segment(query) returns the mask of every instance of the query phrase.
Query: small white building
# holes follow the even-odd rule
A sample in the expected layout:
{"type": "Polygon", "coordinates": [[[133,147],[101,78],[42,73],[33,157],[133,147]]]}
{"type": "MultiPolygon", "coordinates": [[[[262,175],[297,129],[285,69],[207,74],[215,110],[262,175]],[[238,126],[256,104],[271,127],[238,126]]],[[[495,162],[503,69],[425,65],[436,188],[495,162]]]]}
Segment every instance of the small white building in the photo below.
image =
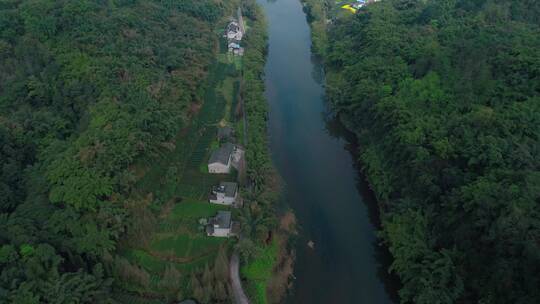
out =
{"type": "Polygon", "coordinates": [[[357,0],[356,3],[352,4],[351,6],[356,9],[359,9],[373,3],[380,1],[381,0],[357,0]]]}
{"type": "Polygon", "coordinates": [[[228,25],[225,31],[225,35],[224,35],[228,40],[232,40],[241,41],[243,37],[243,31],[238,22],[234,21],[231,21],[228,25]]]}
{"type": "Polygon", "coordinates": [[[237,43],[235,42],[230,42],[228,45],[229,52],[230,51],[234,50],[232,49],[238,49],[242,47],[237,43]]]}
{"type": "Polygon", "coordinates": [[[242,32],[239,31],[237,32],[230,31],[226,33],[228,34],[226,35],[229,40],[240,41],[242,40],[243,36],[242,32]]]}
{"type": "Polygon", "coordinates": [[[238,43],[232,42],[228,44],[228,51],[232,53],[237,56],[243,56],[244,52],[244,48],[239,45],[238,43]]]}
{"type": "Polygon", "coordinates": [[[237,183],[231,182],[221,182],[219,186],[215,187],[209,197],[209,202],[211,203],[225,205],[231,205],[235,204],[238,197],[238,187],[237,183]]]}
{"type": "Polygon", "coordinates": [[[226,174],[230,173],[232,161],[233,154],[236,148],[232,143],[226,143],[213,152],[209,160],[208,165],[208,169],[209,173],[216,174],[226,174]]]}
{"type": "Polygon", "coordinates": [[[227,237],[231,236],[232,222],[232,216],[230,211],[219,211],[216,216],[209,219],[209,223],[206,227],[206,231],[208,236],[221,237],[227,237]]]}

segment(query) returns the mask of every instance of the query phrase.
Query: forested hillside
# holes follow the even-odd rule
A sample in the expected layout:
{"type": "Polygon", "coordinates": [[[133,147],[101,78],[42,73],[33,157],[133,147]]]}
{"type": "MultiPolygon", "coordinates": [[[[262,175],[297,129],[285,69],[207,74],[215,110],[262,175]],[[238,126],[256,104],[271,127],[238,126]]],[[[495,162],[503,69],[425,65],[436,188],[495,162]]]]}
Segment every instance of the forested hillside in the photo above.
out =
{"type": "Polygon", "coordinates": [[[153,1],[124,0],[106,1],[9,0],[0,2],[0,182],[0,303],[101,303],[109,301],[111,288],[119,271],[129,271],[114,257],[118,242],[130,227],[133,215],[127,199],[137,178],[129,168],[140,156],[149,156],[165,146],[189,120],[193,106],[200,101],[204,92],[203,81],[216,49],[215,22],[223,16],[226,4],[211,0],[153,1]]]}
{"type": "Polygon", "coordinates": [[[361,146],[361,162],[380,203],[383,228],[382,235],[394,258],[391,270],[399,275],[403,284],[400,294],[403,303],[540,303],[540,90],[540,1],[445,0],[441,1],[383,0],[346,17],[336,18],[329,28],[325,61],[327,72],[327,88],[331,102],[348,126],[357,133],[361,146]]]}

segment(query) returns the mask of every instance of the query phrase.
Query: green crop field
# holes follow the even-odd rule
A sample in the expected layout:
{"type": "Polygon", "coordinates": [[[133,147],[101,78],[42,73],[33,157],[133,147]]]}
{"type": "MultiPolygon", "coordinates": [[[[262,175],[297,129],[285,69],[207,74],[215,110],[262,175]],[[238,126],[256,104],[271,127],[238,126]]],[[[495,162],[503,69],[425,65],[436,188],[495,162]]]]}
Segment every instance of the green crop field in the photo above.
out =
{"type": "Polygon", "coordinates": [[[212,175],[201,169],[205,167],[211,152],[216,146],[217,124],[224,119],[230,119],[231,115],[232,105],[236,103],[238,78],[232,65],[218,62],[214,65],[208,80],[208,89],[205,95],[205,100],[198,114],[193,120],[189,127],[177,136],[173,151],[163,150],[158,157],[143,160],[141,166],[148,169],[138,183],[137,187],[143,193],[153,192],[157,198],[164,202],[176,197],[201,199],[209,192],[210,188],[221,180],[231,178],[224,176],[218,176],[212,175]],[[163,173],[169,171],[172,166],[178,170],[173,177],[163,173]]]}
{"type": "Polygon", "coordinates": [[[202,217],[207,217],[214,214],[220,210],[225,210],[229,207],[219,205],[211,204],[210,203],[191,200],[188,200],[176,205],[171,213],[170,218],[179,219],[185,219],[194,220],[198,219],[202,217]]]}
{"type": "Polygon", "coordinates": [[[155,239],[150,246],[151,250],[158,253],[174,253],[175,257],[188,259],[189,260],[206,255],[218,249],[221,244],[225,241],[225,239],[208,237],[200,235],[191,236],[185,234],[181,235],[161,234],[157,234],[155,239]]]}
{"type": "Polygon", "coordinates": [[[211,204],[207,202],[191,200],[185,200],[175,206],[167,218],[163,219],[160,224],[160,233],[191,233],[192,235],[200,234],[198,219],[207,218],[216,214],[220,210],[226,210],[229,208],[225,206],[211,204]]]}

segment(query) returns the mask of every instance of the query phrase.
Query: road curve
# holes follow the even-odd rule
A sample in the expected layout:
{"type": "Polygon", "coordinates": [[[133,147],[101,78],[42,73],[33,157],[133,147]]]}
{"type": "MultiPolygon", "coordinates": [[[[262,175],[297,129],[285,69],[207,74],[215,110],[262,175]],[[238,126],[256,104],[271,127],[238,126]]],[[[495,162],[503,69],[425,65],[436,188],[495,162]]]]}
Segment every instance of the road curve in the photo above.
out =
{"type": "Polygon", "coordinates": [[[229,269],[230,273],[230,278],[233,292],[234,300],[236,304],[249,304],[249,300],[243,290],[239,274],[239,257],[237,253],[233,253],[230,260],[230,265],[229,269]]]}

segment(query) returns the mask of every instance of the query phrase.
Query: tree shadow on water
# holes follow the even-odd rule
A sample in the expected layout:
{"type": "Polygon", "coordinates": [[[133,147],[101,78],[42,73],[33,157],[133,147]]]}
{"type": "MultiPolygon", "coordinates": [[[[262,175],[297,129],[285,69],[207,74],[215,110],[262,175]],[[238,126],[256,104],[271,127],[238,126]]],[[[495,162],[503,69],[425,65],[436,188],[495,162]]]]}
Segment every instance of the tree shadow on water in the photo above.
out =
{"type": "MultiPolygon", "coordinates": [[[[362,170],[362,165],[359,159],[361,148],[354,133],[346,129],[338,117],[331,109],[327,108],[323,114],[327,133],[334,138],[343,140],[345,142],[344,149],[348,151],[354,160],[353,164],[356,174],[356,186],[358,191],[363,199],[362,202],[367,207],[369,219],[371,223],[378,232],[381,228],[380,212],[375,194],[370,187],[366,177],[362,170]]],[[[388,249],[385,245],[381,244],[381,239],[376,238],[373,245],[374,251],[374,257],[377,262],[377,275],[384,286],[385,291],[394,303],[399,303],[399,298],[398,291],[401,287],[401,283],[399,279],[395,274],[389,273],[389,269],[393,261],[393,259],[388,249]]]]}

